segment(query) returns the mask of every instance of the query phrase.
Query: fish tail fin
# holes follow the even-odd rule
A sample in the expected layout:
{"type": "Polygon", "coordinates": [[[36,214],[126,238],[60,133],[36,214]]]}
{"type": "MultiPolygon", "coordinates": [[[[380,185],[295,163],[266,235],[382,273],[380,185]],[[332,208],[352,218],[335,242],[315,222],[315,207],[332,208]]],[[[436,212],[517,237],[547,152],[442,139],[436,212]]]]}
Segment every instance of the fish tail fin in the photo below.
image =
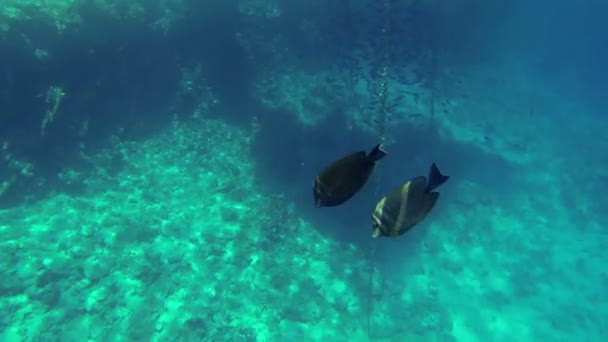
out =
{"type": "Polygon", "coordinates": [[[372,162],[375,162],[383,158],[387,155],[387,152],[383,150],[380,143],[375,146],[373,150],[368,154],[367,159],[372,162]]]}
{"type": "Polygon", "coordinates": [[[425,192],[429,193],[447,181],[450,177],[451,176],[443,175],[438,168],[434,162],[431,166],[429,174],[429,178],[425,192]]]}

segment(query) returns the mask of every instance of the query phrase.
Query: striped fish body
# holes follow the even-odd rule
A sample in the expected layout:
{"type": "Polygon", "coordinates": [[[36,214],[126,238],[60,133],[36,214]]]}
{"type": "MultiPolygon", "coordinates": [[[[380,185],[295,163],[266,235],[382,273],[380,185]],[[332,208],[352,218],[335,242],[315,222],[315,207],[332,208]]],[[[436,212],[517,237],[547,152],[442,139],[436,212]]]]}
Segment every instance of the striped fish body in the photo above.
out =
{"type": "Polygon", "coordinates": [[[435,205],[439,197],[439,192],[426,192],[427,182],[426,177],[421,176],[413,179],[400,186],[378,202],[372,215],[373,237],[383,236],[390,237],[397,237],[408,231],[425,218],[435,205]]]}

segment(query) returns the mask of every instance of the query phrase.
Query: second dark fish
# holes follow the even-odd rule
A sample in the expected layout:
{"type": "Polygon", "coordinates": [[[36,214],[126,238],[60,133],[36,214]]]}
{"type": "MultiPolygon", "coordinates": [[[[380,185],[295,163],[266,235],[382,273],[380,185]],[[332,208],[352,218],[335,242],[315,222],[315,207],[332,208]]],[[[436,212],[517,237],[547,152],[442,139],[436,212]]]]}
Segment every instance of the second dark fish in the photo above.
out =
{"type": "Polygon", "coordinates": [[[349,199],[362,188],[375,168],[376,162],[386,156],[387,154],[378,143],[368,155],[365,151],[355,152],[336,161],[326,168],[315,180],[313,184],[313,194],[316,207],[329,207],[341,205],[349,199]]]}
{"type": "Polygon", "coordinates": [[[379,201],[372,215],[372,222],[373,230],[372,237],[376,238],[380,236],[391,237],[396,237],[401,235],[413,227],[425,218],[435,205],[439,197],[439,193],[434,190],[449,179],[449,176],[441,174],[435,163],[433,163],[429,173],[428,182],[426,177],[422,176],[417,177],[400,186],[379,201]]]}

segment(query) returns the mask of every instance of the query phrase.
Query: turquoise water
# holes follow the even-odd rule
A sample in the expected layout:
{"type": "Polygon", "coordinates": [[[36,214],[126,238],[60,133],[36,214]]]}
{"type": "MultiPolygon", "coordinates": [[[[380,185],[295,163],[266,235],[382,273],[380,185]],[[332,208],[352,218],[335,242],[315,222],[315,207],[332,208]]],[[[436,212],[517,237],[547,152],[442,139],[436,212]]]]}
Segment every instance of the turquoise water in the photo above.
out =
{"type": "Polygon", "coordinates": [[[601,3],[525,2],[486,4],[480,1],[429,2],[385,1],[379,4],[355,0],[326,5],[295,1],[149,2],[9,1],[0,6],[0,141],[0,341],[604,341],[608,335],[607,224],[608,137],[605,104],[607,43],[601,3]],[[371,239],[371,214],[377,200],[410,178],[426,174],[432,161],[452,178],[440,188],[441,198],[428,217],[411,231],[397,239],[371,239]],[[370,149],[380,139],[388,152],[361,193],[339,208],[314,208],[311,185],[318,172],[335,159],[353,151],[370,149]]]}

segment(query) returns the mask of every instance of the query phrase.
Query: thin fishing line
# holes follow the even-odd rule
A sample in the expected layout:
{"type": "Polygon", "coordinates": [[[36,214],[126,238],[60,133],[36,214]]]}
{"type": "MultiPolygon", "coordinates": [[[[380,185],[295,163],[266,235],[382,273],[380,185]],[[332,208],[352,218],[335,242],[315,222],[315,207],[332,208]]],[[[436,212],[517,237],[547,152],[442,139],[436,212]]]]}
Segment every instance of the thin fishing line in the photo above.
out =
{"type": "MultiPolygon", "coordinates": [[[[383,16],[384,20],[380,35],[381,43],[381,52],[380,50],[381,65],[379,74],[376,94],[379,101],[379,105],[372,123],[379,143],[383,144],[386,140],[386,120],[388,109],[387,103],[388,95],[388,86],[389,64],[390,59],[389,50],[390,19],[391,5],[390,0],[383,0],[383,16]]],[[[375,268],[375,263],[377,248],[377,244],[374,238],[370,238],[369,255],[369,275],[368,284],[367,313],[367,330],[368,338],[372,339],[372,324],[371,320],[373,316],[373,279],[375,268]]],[[[380,184],[381,177],[376,177],[375,197],[377,198],[381,195],[380,184]]]]}

